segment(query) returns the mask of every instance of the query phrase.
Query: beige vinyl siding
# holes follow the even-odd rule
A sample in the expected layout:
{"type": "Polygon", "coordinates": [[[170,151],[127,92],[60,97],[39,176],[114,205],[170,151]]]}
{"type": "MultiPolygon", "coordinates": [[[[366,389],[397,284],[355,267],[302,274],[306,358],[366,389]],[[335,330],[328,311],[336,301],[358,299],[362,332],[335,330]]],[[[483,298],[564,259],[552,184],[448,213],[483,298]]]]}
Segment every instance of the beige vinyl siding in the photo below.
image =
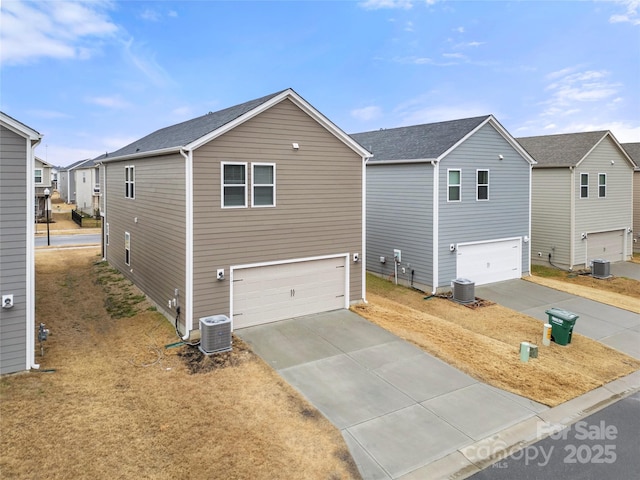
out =
{"type": "MultiPolygon", "coordinates": [[[[230,314],[230,280],[216,281],[216,270],[223,267],[227,276],[231,266],[305,258],[342,253],[362,253],[362,158],[289,101],[287,99],[196,150],[193,163],[194,191],[194,305],[193,314],[194,328],[199,317],[215,314],[230,314]],[[276,167],[276,207],[221,209],[221,162],[247,162],[247,185],[251,185],[251,163],[274,163],[276,167]],[[291,147],[294,142],[299,144],[298,152],[291,147]]],[[[355,264],[350,260],[350,301],[356,301],[362,298],[362,262],[355,264]]],[[[248,191],[248,205],[251,205],[251,191],[248,191]]]]}
{"type": "Polygon", "coordinates": [[[173,316],[176,310],[168,308],[168,301],[174,298],[174,289],[179,289],[180,295],[184,295],[185,285],[186,246],[185,197],[185,161],[180,154],[127,161],[106,163],[103,194],[106,206],[106,220],[109,224],[109,245],[107,249],[107,261],[133,282],[168,314],[173,316]],[[135,165],[135,199],[125,199],[125,166],[135,165]],[[125,232],[129,232],[131,237],[131,261],[129,267],[125,263],[125,232]]]}
{"type": "Polygon", "coordinates": [[[4,294],[13,294],[14,307],[10,309],[0,309],[0,375],[28,369],[26,344],[27,338],[26,324],[27,314],[27,216],[27,175],[34,175],[32,171],[27,172],[27,139],[2,126],[0,130],[0,265],[0,291],[4,294]]]}
{"type": "MultiPolygon", "coordinates": [[[[522,157],[492,125],[486,124],[442,160],[439,169],[439,201],[440,205],[438,254],[440,259],[438,287],[448,287],[451,281],[456,278],[456,254],[450,251],[450,244],[485,241],[529,236],[529,190],[531,174],[530,164],[522,157]],[[447,173],[448,169],[459,169],[461,173],[461,200],[457,202],[447,202],[447,173]],[[489,199],[477,201],[477,170],[489,170],[489,199]]],[[[528,275],[528,245],[523,243],[521,259],[521,274],[528,275]]]]}
{"type": "MultiPolygon", "coordinates": [[[[532,219],[531,250],[532,262],[539,264],[548,265],[548,254],[552,252],[552,262],[557,265],[567,267],[571,264],[570,251],[571,207],[571,171],[567,168],[534,168],[532,186],[532,219]],[[539,251],[543,256],[538,256],[539,251]]],[[[579,196],[579,175],[576,175],[578,188],[579,196]]]]}
{"type": "MultiPolygon", "coordinates": [[[[624,158],[612,140],[607,137],[576,167],[576,175],[574,189],[576,199],[575,222],[575,235],[573,239],[575,247],[575,264],[584,266],[587,245],[581,238],[581,232],[592,233],[626,229],[630,227],[633,221],[631,200],[633,193],[633,167],[624,158]],[[579,173],[589,173],[589,199],[580,198],[580,184],[579,173]],[[601,173],[606,174],[606,198],[598,198],[598,178],[601,173]]],[[[632,247],[632,237],[628,234],[626,255],[631,255],[632,247]]]]}
{"type": "Polygon", "coordinates": [[[640,252],[640,170],[634,172],[633,193],[633,238],[637,241],[633,242],[633,247],[634,251],[640,252]]]}

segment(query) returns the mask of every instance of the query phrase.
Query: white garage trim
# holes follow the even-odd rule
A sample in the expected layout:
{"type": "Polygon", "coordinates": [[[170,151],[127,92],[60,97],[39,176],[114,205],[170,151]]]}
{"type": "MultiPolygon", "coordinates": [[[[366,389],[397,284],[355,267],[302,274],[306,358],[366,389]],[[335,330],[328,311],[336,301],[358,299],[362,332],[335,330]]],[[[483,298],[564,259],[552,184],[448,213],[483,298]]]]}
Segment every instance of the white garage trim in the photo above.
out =
{"type": "Polygon", "coordinates": [[[456,247],[456,278],[466,278],[472,281],[477,285],[481,285],[501,281],[520,278],[522,274],[522,237],[513,237],[511,238],[497,239],[485,241],[460,243],[456,247]]]}
{"type": "MultiPolygon", "coordinates": [[[[330,276],[339,281],[342,287],[333,298],[327,309],[344,308],[349,308],[350,288],[349,253],[292,259],[287,260],[240,265],[230,267],[230,313],[235,329],[236,317],[241,313],[236,311],[237,303],[244,300],[237,298],[239,287],[235,284],[249,270],[264,269],[267,281],[269,274],[274,275],[274,292],[280,299],[285,290],[293,292],[291,297],[306,290],[301,287],[298,291],[287,283],[287,269],[270,268],[291,266],[291,272],[296,271],[296,266],[306,264],[312,267],[326,268],[332,263],[327,261],[335,260],[335,266],[340,268],[341,272],[337,271],[330,276]]],[[[281,302],[277,299],[271,306],[271,314],[267,311],[269,307],[265,307],[264,320],[257,321],[253,319],[242,322],[237,322],[241,327],[245,327],[292,317],[325,311],[322,304],[318,304],[319,298],[311,298],[309,302],[302,302],[300,298],[297,303],[292,304],[292,313],[283,316],[278,313],[279,306],[283,307],[288,301],[281,302]]],[[[307,278],[306,289],[307,295],[314,282],[307,278]]],[[[249,311],[257,305],[248,308],[245,312],[249,311]]],[[[328,285],[325,280],[325,290],[328,285]]]]}
{"type": "Polygon", "coordinates": [[[613,262],[624,261],[626,258],[626,246],[625,242],[626,236],[626,229],[618,229],[614,230],[597,232],[589,232],[586,239],[587,244],[586,251],[587,258],[585,264],[588,266],[595,259],[601,259],[613,262]]]}

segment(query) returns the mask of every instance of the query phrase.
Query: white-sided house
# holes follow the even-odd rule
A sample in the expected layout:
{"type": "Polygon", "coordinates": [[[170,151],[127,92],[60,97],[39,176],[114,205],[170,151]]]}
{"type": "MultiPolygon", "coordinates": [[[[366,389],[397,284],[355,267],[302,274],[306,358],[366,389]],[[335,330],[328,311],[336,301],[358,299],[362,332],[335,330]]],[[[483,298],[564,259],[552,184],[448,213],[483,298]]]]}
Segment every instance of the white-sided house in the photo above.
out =
{"type": "Polygon", "coordinates": [[[102,159],[102,213],[104,217],[106,259],[145,292],[169,318],[175,319],[179,333],[186,338],[198,330],[200,319],[217,314],[232,318],[234,329],[346,307],[365,298],[364,243],[364,169],[369,153],[290,88],[286,90],[156,131],[102,159]]]}
{"type": "Polygon", "coordinates": [[[35,362],[35,307],[34,232],[35,189],[34,182],[35,157],[34,149],[41,140],[41,134],[4,113],[0,112],[0,195],[0,293],[3,302],[0,308],[0,374],[12,373],[39,367],[35,362]]]}
{"type": "Polygon", "coordinates": [[[433,293],[450,289],[453,279],[467,279],[478,285],[518,278],[529,273],[530,201],[531,158],[492,115],[479,117],[361,133],[351,136],[374,155],[367,163],[367,270],[392,279],[397,274],[398,281],[433,293]]]}
{"type": "Polygon", "coordinates": [[[100,170],[97,162],[104,157],[104,154],[95,159],[91,159],[80,164],[71,170],[71,175],[74,175],[75,195],[75,202],[77,210],[90,215],[96,215],[99,211],[100,206],[99,202],[100,196],[100,170]]]}
{"type": "Polygon", "coordinates": [[[35,198],[35,216],[38,220],[46,217],[46,209],[51,207],[47,203],[45,196],[45,190],[49,189],[49,194],[53,193],[52,172],[53,166],[40,158],[36,157],[35,159],[34,174],[35,198]]]}
{"type": "Polygon", "coordinates": [[[595,258],[612,262],[629,260],[632,250],[632,190],[634,163],[610,131],[589,132],[518,138],[518,142],[526,149],[537,162],[533,169],[532,208],[532,261],[570,269],[589,268],[595,258]]]}
{"type": "Polygon", "coordinates": [[[633,251],[640,251],[640,142],[628,143],[621,144],[627,153],[635,163],[633,186],[633,251]]]}
{"type": "Polygon", "coordinates": [[[60,196],[66,204],[76,204],[76,170],[86,163],[91,161],[91,159],[84,159],[75,162],[66,167],[59,169],[58,187],[60,196]]]}

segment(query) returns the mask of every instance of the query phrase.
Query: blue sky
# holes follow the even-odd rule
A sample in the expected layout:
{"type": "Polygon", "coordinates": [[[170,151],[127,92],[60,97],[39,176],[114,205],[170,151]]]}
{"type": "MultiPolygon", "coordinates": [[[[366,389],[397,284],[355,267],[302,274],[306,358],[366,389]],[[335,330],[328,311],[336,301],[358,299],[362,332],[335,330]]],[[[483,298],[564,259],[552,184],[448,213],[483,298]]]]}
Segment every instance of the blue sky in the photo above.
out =
{"type": "Polygon", "coordinates": [[[117,149],[157,129],[290,87],[348,133],[493,114],[515,137],[608,129],[622,142],[640,142],[640,0],[602,1],[511,1],[372,0],[354,1],[99,1],[83,2],[3,0],[0,7],[0,109],[45,135],[35,154],[55,165],[64,165],[117,149]]]}

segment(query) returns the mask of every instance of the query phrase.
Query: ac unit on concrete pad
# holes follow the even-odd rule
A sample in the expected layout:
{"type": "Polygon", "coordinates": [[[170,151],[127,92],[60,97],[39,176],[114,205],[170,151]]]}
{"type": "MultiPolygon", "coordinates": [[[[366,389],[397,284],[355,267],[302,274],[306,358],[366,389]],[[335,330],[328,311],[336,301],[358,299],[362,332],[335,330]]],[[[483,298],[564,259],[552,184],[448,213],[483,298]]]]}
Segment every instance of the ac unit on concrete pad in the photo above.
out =
{"type": "Polygon", "coordinates": [[[205,355],[231,351],[232,347],[231,320],[225,315],[212,315],[214,316],[203,317],[199,319],[199,323],[201,336],[199,348],[205,355]]]}
{"type": "Polygon", "coordinates": [[[472,280],[461,278],[453,280],[452,285],[453,300],[459,303],[465,304],[469,303],[473,303],[475,300],[475,284],[472,280]]]}
{"type": "Polygon", "coordinates": [[[594,259],[592,263],[592,276],[599,279],[605,279],[610,277],[610,262],[606,260],[600,259],[594,259]]]}

